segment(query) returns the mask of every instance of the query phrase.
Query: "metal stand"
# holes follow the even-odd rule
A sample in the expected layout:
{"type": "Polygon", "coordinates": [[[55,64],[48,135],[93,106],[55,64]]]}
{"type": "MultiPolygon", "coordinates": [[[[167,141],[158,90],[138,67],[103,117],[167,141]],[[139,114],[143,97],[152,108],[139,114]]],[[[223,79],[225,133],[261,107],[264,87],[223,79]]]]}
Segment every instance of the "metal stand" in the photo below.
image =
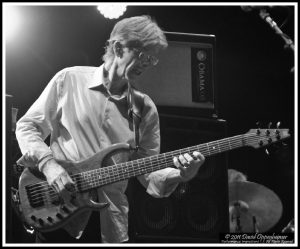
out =
{"type": "MultiPolygon", "coordinates": [[[[259,15],[265,22],[269,24],[269,25],[275,32],[278,35],[283,39],[285,43],[284,48],[287,49],[288,49],[294,52],[294,44],[292,40],[287,34],[283,33],[281,29],[278,27],[276,22],[271,18],[269,13],[265,10],[267,9],[260,9],[259,15]]],[[[294,66],[291,70],[291,72],[294,72],[294,66]]]]}

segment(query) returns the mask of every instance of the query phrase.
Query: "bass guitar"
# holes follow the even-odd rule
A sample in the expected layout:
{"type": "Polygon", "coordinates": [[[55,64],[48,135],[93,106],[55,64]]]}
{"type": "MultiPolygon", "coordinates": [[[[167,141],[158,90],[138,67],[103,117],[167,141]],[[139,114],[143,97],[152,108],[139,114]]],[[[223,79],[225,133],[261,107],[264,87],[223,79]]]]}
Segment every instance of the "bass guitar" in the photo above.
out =
{"type": "Polygon", "coordinates": [[[84,197],[86,192],[105,185],[124,180],[168,167],[173,167],[173,157],[178,155],[195,151],[199,151],[206,157],[212,156],[216,154],[246,146],[250,146],[256,148],[264,147],[283,140],[291,136],[288,129],[252,129],[244,134],[226,138],[173,151],[135,160],[118,163],[108,163],[116,153],[130,152],[131,148],[129,144],[121,143],[113,145],[101,151],[90,158],[79,162],[59,161],[59,164],[63,166],[74,181],[76,190],[70,202],[65,203],[55,191],[47,182],[42,173],[35,169],[29,168],[24,169],[19,179],[18,198],[20,214],[24,223],[31,228],[44,232],[52,231],[61,227],[71,219],[87,209],[100,209],[106,207],[107,203],[96,203],[92,199],[84,197]]]}

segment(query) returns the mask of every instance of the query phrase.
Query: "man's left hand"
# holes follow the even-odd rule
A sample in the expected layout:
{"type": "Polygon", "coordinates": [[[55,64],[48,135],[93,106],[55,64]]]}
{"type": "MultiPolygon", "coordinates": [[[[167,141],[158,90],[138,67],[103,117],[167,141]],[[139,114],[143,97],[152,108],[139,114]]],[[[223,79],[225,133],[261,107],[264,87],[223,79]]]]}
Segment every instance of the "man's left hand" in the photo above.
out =
{"type": "Polygon", "coordinates": [[[196,151],[193,153],[194,159],[190,154],[186,153],[184,154],[173,158],[174,165],[180,170],[180,174],[181,180],[182,182],[186,182],[190,180],[195,177],[200,167],[204,162],[205,158],[200,152],[196,151]]]}

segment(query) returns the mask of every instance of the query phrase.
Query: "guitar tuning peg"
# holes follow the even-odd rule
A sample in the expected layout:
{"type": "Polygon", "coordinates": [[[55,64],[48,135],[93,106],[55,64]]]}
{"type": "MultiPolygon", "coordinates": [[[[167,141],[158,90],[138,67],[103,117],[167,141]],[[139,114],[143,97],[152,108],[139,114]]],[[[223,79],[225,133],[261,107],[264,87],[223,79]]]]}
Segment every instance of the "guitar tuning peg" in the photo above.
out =
{"type": "Polygon", "coordinates": [[[261,123],[258,121],[256,122],[257,130],[257,134],[258,136],[261,132],[260,131],[260,127],[261,123]]]}
{"type": "Polygon", "coordinates": [[[259,130],[261,125],[260,121],[257,121],[256,124],[256,125],[259,130]]]}
{"type": "Polygon", "coordinates": [[[280,120],[279,122],[277,122],[276,127],[278,130],[281,124],[280,120]]]}
{"type": "Polygon", "coordinates": [[[270,129],[272,125],[272,122],[269,122],[268,127],[268,129],[270,129]]]}
{"type": "Polygon", "coordinates": [[[269,149],[265,149],[265,153],[269,156],[270,154],[268,150],[269,149]]]}

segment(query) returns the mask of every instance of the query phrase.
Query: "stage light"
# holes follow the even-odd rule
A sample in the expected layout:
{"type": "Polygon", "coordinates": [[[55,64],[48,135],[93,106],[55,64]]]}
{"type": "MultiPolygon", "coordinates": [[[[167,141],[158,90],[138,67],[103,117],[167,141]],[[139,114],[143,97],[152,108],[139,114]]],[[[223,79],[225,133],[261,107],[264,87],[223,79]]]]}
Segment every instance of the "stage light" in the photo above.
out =
{"type": "Polygon", "coordinates": [[[19,29],[21,24],[21,16],[17,8],[15,7],[9,6],[5,6],[4,13],[4,35],[6,40],[9,41],[13,40],[19,29]]]}
{"type": "Polygon", "coordinates": [[[97,8],[101,14],[106,18],[112,19],[116,19],[123,15],[126,10],[127,6],[124,4],[101,4],[100,6],[99,4],[97,8]]]}

